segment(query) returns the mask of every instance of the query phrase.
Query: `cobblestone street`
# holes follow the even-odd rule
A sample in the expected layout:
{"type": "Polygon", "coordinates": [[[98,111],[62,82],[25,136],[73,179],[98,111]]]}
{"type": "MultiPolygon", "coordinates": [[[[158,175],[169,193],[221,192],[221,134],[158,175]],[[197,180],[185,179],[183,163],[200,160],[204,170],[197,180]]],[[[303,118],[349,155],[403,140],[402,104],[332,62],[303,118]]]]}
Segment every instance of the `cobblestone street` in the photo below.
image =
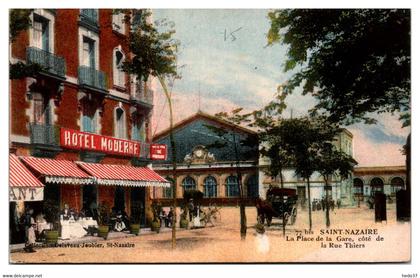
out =
{"type": "Polygon", "coordinates": [[[122,238],[96,242],[78,247],[44,248],[37,249],[37,253],[12,252],[9,260],[14,263],[164,263],[175,262],[179,263],[202,262],[341,262],[358,261],[368,262],[405,261],[410,260],[410,223],[396,223],[395,218],[395,206],[390,205],[387,212],[388,222],[374,223],[374,211],[366,208],[344,208],[331,212],[331,224],[330,231],[336,231],[350,229],[352,235],[330,235],[332,245],[326,240],[325,211],[313,211],[313,234],[304,233],[308,228],[308,212],[304,210],[299,210],[296,223],[292,226],[287,226],[286,232],[287,240],[282,236],[282,231],[279,220],[275,220],[273,225],[265,230],[270,244],[269,252],[263,254],[258,252],[256,248],[256,234],[254,226],[256,222],[256,208],[247,208],[248,231],[246,240],[241,241],[239,231],[239,208],[222,208],[222,221],[214,227],[189,230],[177,230],[177,249],[171,250],[171,229],[165,229],[160,233],[143,233],[136,237],[122,238]],[[377,229],[377,235],[372,235],[370,241],[366,240],[369,235],[364,235],[364,229],[377,229]],[[321,248],[321,242],[315,239],[321,235],[329,248],[321,248]],[[344,241],[351,238],[347,248],[344,241]],[[301,230],[303,237],[296,237],[301,230]],[[378,236],[384,239],[380,241],[375,240],[378,236]],[[342,244],[339,249],[336,244],[342,244]]]}

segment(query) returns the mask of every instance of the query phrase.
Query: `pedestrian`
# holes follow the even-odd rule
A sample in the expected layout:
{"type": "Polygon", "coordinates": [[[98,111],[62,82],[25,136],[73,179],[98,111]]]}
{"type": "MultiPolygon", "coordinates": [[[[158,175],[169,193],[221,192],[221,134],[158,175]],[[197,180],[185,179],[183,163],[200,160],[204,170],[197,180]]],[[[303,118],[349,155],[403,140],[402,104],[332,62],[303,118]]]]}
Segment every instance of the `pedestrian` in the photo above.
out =
{"type": "Polygon", "coordinates": [[[27,210],[27,211],[24,218],[25,234],[25,246],[24,250],[31,253],[36,252],[34,249],[35,240],[36,240],[35,232],[35,228],[36,224],[34,218],[32,217],[34,210],[31,208],[27,210]]]}
{"type": "Polygon", "coordinates": [[[256,239],[255,241],[257,253],[264,254],[268,252],[270,248],[269,240],[267,234],[266,236],[264,225],[259,223],[259,224],[256,225],[256,239]]]}

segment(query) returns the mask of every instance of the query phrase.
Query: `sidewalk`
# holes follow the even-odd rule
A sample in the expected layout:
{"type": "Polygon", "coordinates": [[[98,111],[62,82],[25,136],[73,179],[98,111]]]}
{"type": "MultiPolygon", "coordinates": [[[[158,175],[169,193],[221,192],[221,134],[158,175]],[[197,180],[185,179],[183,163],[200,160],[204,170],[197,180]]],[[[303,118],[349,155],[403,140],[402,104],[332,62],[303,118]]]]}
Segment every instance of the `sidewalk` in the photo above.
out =
{"type": "MultiPolygon", "coordinates": [[[[68,239],[64,240],[60,239],[58,240],[58,244],[75,244],[88,243],[100,241],[104,240],[103,238],[96,236],[92,236],[88,235],[81,238],[68,239]]],[[[108,234],[107,240],[119,239],[124,238],[136,237],[136,235],[132,234],[128,231],[124,232],[115,232],[115,231],[108,234]]],[[[9,247],[10,253],[16,252],[23,251],[25,244],[21,243],[22,244],[10,244],[9,247]]],[[[149,228],[141,228],[138,236],[147,235],[155,233],[149,228]]],[[[160,232],[161,233],[169,232],[173,229],[166,227],[161,227],[160,232]]],[[[176,229],[179,230],[179,228],[176,229]]],[[[36,242],[39,243],[41,242],[36,242]]]]}

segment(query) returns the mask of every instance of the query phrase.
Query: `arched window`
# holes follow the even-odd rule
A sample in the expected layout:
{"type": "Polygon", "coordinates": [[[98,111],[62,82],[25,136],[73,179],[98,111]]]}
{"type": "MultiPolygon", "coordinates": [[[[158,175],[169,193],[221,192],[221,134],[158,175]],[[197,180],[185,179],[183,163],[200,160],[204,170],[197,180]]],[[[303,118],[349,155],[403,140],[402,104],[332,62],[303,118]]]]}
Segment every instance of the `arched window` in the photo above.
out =
{"type": "Polygon", "coordinates": [[[394,177],[391,181],[391,192],[394,193],[395,193],[400,190],[404,188],[404,180],[402,178],[398,177],[394,177]]]}
{"type": "Polygon", "coordinates": [[[195,180],[191,177],[187,176],[187,177],[183,179],[182,184],[182,185],[184,189],[184,191],[189,190],[195,190],[196,188],[196,184],[195,180]]]}
{"type": "Polygon", "coordinates": [[[204,183],[204,197],[210,198],[212,197],[216,197],[217,195],[217,182],[215,178],[211,176],[209,176],[205,178],[204,183]]]}
{"type": "Polygon", "coordinates": [[[384,190],[384,184],[381,178],[376,177],[372,179],[370,184],[372,193],[373,192],[383,192],[384,190]]]}
{"type": "Polygon", "coordinates": [[[114,85],[121,87],[125,87],[125,73],[122,68],[125,57],[124,53],[118,48],[117,47],[114,51],[114,55],[113,72],[114,85]]]}
{"type": "Polygon", "coordinates": [[[116,13],[112,15],[112,24],[113,30],[117,31],[122,34],[125,34],[125,21],[124,23],[125,14],[122,12],[118,13],[116,13]]]}
{"type": "Polygon", "coordinates": [[[364,185],[363,181],[359,178],[354,178],[353,182],[354,194],[363,194],[363,185],[364,185]]]}
{"type": "Polygon", "coordinates": [[[227,177],[226,180],[226,197],[239,197],[239,187],[238,180],[236,176],[230,175],[232,176],[227,177]]]}
{"type": "Polygon", "coordinates": [[[256,175],[252,175],[252,176],[248,178],[247,183],[247,197],[254,198],[255,198],[259,196],[258,183],[258,178],[256,175]]]}
{"type": "Polygon", "coordinates": [[[115,109],[115,137],[125,139],[126,137],[126,120],[125,113],[123,109],[118,107],[118,108],[115,109]]]}

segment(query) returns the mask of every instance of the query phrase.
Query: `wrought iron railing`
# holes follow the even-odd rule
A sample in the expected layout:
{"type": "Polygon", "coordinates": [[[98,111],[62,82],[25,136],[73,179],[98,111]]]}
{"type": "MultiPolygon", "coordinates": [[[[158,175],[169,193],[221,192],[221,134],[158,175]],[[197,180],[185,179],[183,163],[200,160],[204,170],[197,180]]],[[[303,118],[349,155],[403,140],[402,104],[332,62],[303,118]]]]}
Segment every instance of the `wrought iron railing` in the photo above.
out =
{"type": "Polygon", "coordinates": [[[98,26],[98,11],[95,9],[81,9],[80,14],[80,20],[85,22],[89,24],[94,26],[98,26]]]}
{"type": "Polygon", "coordinates": [[[149,105],[153,105],[153,91],[149,89],[144,90],[143,88],[141,91],[137,91],[132,95],[132,99],[138,102],[141,102],[149,105]]]}
{"type": "Polygon", "coordinates": [[[106,74],[103,72],[90,67],[84,66],[79,66],[78,71],[78,79],[79,85],[85,85],[96,88],[102,90],[107,90],[107,83],[106,74]]]}
{"type": "Polygon", "coordinates": [[[59,130],[58,126],[42,124],[38,123],[30,123],[30,133],[31,143],[34,144],[38,144],[49,145],[58,146],[59,144],[59,130]]]}
{"type": "Polygon", "coordinates": [[[41,66],[45,71],[58,76],[63,77],[65,76],[66,71],[65,58],[61,57],[47,51],[34,47],[27,47],[27,60],[28,64],[37,64],[41,66]]]}

